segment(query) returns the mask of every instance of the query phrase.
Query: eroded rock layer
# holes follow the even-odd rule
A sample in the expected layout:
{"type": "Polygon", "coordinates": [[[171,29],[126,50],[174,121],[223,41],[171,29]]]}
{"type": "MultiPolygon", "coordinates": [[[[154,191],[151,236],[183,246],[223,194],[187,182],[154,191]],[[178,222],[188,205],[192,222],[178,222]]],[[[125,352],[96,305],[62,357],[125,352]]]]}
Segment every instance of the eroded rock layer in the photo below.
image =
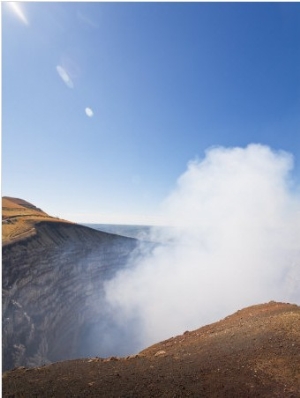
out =
{"type": "Polygon", "coordinates": [[[101,351],[104,347],[101,343],[101,333],[109,322],[109,316],[103,303],[103,282],[113,276],[119,268],[124,266],[130,254],[137,246],[136,240],[98,231],[83,226],[57,221],[38,221],[34,227],[34,233],[22,239],[4,244],[2,250],[2,287],[3,305],[2,309],[3,353],[3,371],[19,366],[36,366],[57,361],[91,355],[89,350],[93,350],[93,355],[109,354],[101,351]],[[91,340],[97,341],[98,346],[92,345],[91,340]],[[93,333],[96,329],[98,334],[96,339],[93,333]]]}

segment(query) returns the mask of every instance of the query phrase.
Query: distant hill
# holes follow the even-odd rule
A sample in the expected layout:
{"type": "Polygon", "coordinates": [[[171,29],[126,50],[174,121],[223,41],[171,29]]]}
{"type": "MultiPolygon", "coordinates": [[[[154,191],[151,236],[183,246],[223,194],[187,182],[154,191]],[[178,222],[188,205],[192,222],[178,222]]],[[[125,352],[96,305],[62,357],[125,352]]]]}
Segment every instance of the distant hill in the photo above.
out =
{"type": "Polygon", "coordinates": [[[5,245],[33,235],[36,233],[35,225],[42,221],[46,221],[61,222],[62,220],[50,216],[43,211],[32,204],[22,199],[9,197],[2,197],[2,244],[5,245]]]}
{"type": "Polygon", "coordinates": [[[146,349],[139,354],[124,358],[90,358],[57,363],[34,369],[19,368],[3,375],[3,397],[47,397],[51,396],[61,398],[68,396],[81,397],[188,397],[271,398],[296,398],[300,396],[300,306],[271,302],[246,308],[220,321],[193,331],[188,331],[181,335],[169,339],[146,349]]]}
{"type": "Polygon", "coordinates": [[[2,197],[2,207],[4,211],[10,211],[8,210],[19,212],[22,210],[24,213],[24,209],[28,209],[32,211],[30,213],[34,214],[36,212],[45,214],[43,211],[32,204],[22,199],[10,197],[4,197],[6,196],[2,197]]]}

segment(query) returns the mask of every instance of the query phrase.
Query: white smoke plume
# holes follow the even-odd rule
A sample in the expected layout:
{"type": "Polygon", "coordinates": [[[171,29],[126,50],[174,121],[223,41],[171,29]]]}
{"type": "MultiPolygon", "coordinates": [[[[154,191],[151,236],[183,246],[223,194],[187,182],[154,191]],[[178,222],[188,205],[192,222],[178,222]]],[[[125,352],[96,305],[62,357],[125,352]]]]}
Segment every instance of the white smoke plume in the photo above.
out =
{"type": "Polygon", "coordinates": [[[264,145],[252,144],[244,148],[213,148],[207,151],[204,160],[190,162],[187,171],[178,179],[177,186],[163,204],[164,213],[171,228],[153,231],[163,243],[149,253],[135,259],[113,279],[106,284],[106,299],[119,325],[126,325],[127,331],[131,321],[133,327],[138,328],[141,341],[137,343],[136,351],[153,343],[218,320],[243,307],[272,300],[300,303],[300,207],[299,192],[290,175],[293,165],[293,156],[285,152],[277,152],[264,145]]]}

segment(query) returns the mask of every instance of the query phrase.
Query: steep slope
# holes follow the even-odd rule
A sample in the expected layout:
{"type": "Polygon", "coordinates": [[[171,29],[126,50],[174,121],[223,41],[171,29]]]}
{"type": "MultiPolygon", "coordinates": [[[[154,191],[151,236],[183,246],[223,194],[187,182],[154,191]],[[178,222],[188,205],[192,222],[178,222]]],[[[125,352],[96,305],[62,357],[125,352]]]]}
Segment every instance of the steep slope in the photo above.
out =
{"type": "Polygon", "coordinates": [[[271,302],[267,304],[254,306],[242,310],[218,322],[167,340],[146,349],[137,355],[125,358],[96,358],[68,361],[32,369],[21,368],[5,373],[3,377],[3,397],[22,396],[33,397],[189,397],[272,398],[276,397],[285,398],[300,397],[300,306],[271,302]]]}
{"type": "Polygon", "coordinates": [[[101,336],[111,321],[103,305],[103,282],[112,276],[119,268],[124,266],[128,258],[137,245],[136,240],[98,231],[51,217],[36,207],[20,199],[10,198],[3,198],[3,218],[2,275],[2,337],[3,371],[18,366],[35,366],[60,360],[90,355],[90,351],[108,353],[110,348],[100,341],[91,345],[91,340],[95,341],[94,335],[101,336]]]}

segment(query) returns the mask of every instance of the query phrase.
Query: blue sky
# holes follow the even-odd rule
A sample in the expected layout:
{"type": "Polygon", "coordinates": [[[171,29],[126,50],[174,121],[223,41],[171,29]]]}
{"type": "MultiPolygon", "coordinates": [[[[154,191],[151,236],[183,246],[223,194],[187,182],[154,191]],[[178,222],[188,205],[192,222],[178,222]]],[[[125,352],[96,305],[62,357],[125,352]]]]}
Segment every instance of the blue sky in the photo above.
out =
{"type": "Polygon", "coordinates": [[[243,147],[251,143],[261,143],[274,149],[291,152],[295,159],[294,178],[299,181],[300,175],[300,3],[33,3],[21,2],[14,7],[2,2],[2,195],[20,197],[33,203],[52,215],[79,222],[154,223],[162,201],[173,190],[178,178],[185,170],[190,159],[203,158],[206,150],[212,146],[243,147]]]}

